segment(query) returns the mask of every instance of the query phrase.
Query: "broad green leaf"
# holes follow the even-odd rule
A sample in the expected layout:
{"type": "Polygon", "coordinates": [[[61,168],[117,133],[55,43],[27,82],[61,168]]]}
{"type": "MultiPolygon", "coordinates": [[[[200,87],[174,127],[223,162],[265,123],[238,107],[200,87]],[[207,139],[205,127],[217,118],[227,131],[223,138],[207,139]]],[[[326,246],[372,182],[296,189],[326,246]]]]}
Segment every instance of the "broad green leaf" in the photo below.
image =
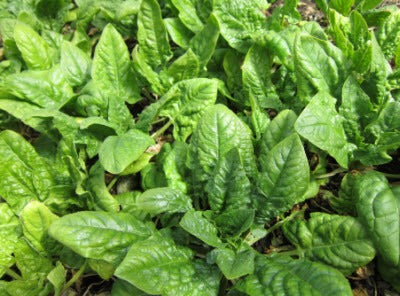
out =
{"type": "Polygon", "coordinates": [[[400,103],[396,101],[388,101],[381,109],[379,114],[377,118],[369,124],[366,128],[366,130],[372,133],[376,138],[380,138],[384,132],[389,132],[398,131],[400,128],[400,120],[392,114],[397,114],[400,110],[400,103]]]}
{"type": "Polygon", "coordinates": [[[395,53],[397,48],[400,41],[400,12],[398,11],[391,14],[385,21],[382,26],[379,27],[377,31],[377,39],[385,56],[388,60],[392,59],[395,53]]]}
{"type": "Polygon", "coordinates": [[[283,213],[288,210],[295,204],[304,200],[303,194],[307,191],[309,185],[310,177],[308,161],[301,141],[297,135],[293,134],[282,141],[277,145],[264,157],[260,158],[261,162],[261,172],[258,176],[258,185],[261,196],[256,200],[259,220],[267,221],[283,213]]]}
{"type": "Polygon", "coordinates": [[[205,188],[208,195],[208,201],[212,210],[216,212],[221,212],[225,210],[241,208],[247,208],[251,202],[250,196],[251,194],[251,184],[247,176],[240,157],[239,151],[235,148],[234,148],[219,158],[214,171],[209,180],[205,188]]]}
{"type": "Polygon", "coordinates": [[[154,144],[154,140],[146,134],[136,129],[131,129],[125,134],[118,136],[110,136],[104,141],[99,150],[99,156],[100,162],[106,171],[115,174],[121,174],[126,169],[145,152],[148,147],[154,144]]]}
{"type": "Polygon", "coordinates": [[[37,201],[32,201],[25,207],[21,213],[21,223],[24,235],[32,245],[38,252],[47,252],[51,253],[55,251],[56,245],[54,240],[48,236],[47,232],[52,222],[56,221],[59,217],[54,214],[43,204],[37,201]]]}
{"type": "Polygon", "coordinates": [[[134,243],[123,261],[116,270],[115,275],[120,278],[127,281],[147,293],[151,294],[174,295],[187,295],[202,296],[217,295],[220,277],[217,269],[199,260],[193,260],[193,254],[190,249],[175,244],[171,238],[164,236],[160,233],[157,233],[145,241],[134,243]]]}
{"type": "Polygon", "coordinates": [[[66,282],[66,271],[64,267],[61,262],[58,261],[56,267],[52,270],[51,270],[47,276],[47,278],[51,283],[54,287],[55,292],[55,296],[60,296],[63,288],[66,282]]]}
{"type": "Polygon", "coordinates": [[[23,100],[47,109],[59,109],[65,105],[73,96],[73,91],[65,79],[60,69],[55,68],[51,70],[41,71],[26,71],[8,76],[6,80],[5,87],[8,92],[23,100]]]}
{"type": "Polygon", "coordinates": [[[379,274],[383,279],[391,284],[394,289],[398,292],[400,291],[400,281],[398,275],[400,272],[400,268],[398,265],[396,266],[389,264],[382,259],[383,258],[378,258],[378,266],[379,274]]]}
{"type": "Polygon", "coordinates": [[[136,202],[135,204],[137,209],[145,212],[150,214],[152,217],[165,212],[170,213],[183,213],[191,209],[192,209],[192,201],[188,196],[177,190],[166,187],[164,188],[156,188],[147,190],[136,198],[136,202]]]}
{"type": "Polygon", "coordinates": [[[0,160],[2,164],[0,167],[0,195],[8,204],[15,213],[19,214],[28,203],[33,200],[37,200],[44,201],[48,196],[50,187],[55,183],[54,179],[45,161],[41,158],[30,144],[20,135],[12,131],[4,131],[0,133],[0,160]]]}
{"type": "Polygon", "coordinates": [[[340,214],[349,214],[356,217],[356,199],[357,197],[355,192],[357,180],[359,175],[351,173],[347,173],[342,180],[339,190],[339,197],[330,197],[329,201],[333,209],[340,214]]]}
{"type": "Polygon", "coordinates": [[[49,229],[49,234],[55,239],[83,257],[103,260],[117,265],[124,257],[130,247],[134,242],[146,239],[154,233],[154,227],[150,224],[146,224],[138,220],[133,215],[125,213],[112,213],[96,211],[85,211],[67,215],[52,223],[49,229]]]}
{"type": "Polygon", "coordinates": [[[94,209],[97,210],[112,212],[119,212],[120,206],[116,199],[110,194],[105,183],[105,174],[102,166],[101,166],[100,162],[96,162],[90,169],[88,178],[86,181],[87,189],[93,197],[94,209]]]}
{"type": "MultiPolygon", "coordinates": [[[[379,4],[383,2],[383,0],[363,0],[358,2],[361,2],[361,7],[362,11],[365,11],[370,10],[374,8],[379,5],[379,4]]],[[[357,1],[356,2],[357,4],[357,1]]]]}
{"type": "Polygon", "coordinates": [[[396,199],[385,177],[381,174],[377,172],[370,172],[360,176],[355,189],[356,197],[356,206],[359,219],[366,228],[370,235],[380,256],[388,263],[394,265],[399,264],[400,252],[400,231],[399,227],[400,223],[400,218],[398,204],[396,199]]]}
{"type": "Polygon", "coordinates": [[[219,36],[219,28],[218,21],[216,20],[215,16],[211,15],[207,22],[204,26],[190,41],[189,46],[197,56],[199,60],[200,69],[207,65],[214,52],[219,36]]]}
{"type": "Polygon", "coordinates": [[[218,236],[218,231],[216,227],[205,217],[204,218],[203,212],[199,211],[191,210],[186,213],[183,217],[179,224],[183,229],[204,242],[211,246],[219,248],[224,246],[224,245],[218,236]]]}
{"type": "Polygon", "coordinates": [[[12,255],[19,239],[22,234],[22,230],[19,223],[18,219],[14,214],[11,209],[6,203],[2,202],[0,205],[0,239],[2,243],[0,245],[0,277],[2,277],[8,268],[9,268],[15,263],[14,259],[12,255]]]}
{"type": "Polygon", "coordinates": [[[287,137],[296,132],[295,131],[294,126],[297,119],[297,115],[291,110],[283,110],[272,120],[266,129],[261,139],[259,146],[259,156],[266,157],[269,151],[276,145],[287,137]]]}
{"type": "Polygon", "coordinates": [[[110,280],[114,273],[116,268],[113,264],[103,260],[93,259],[88,259],[88,266],[99,275],[102,279],[106,280],[110,280]]]}
{"type": "Polygon", "coordinates": [[[333,215],[322,213],[312,213],[310,220],[306,221],[295,220],[284,225],[284,233],[291,243],[295,245],[299,251],[311,260],[320,262],[333,267],[339,270],[346,275],[350,274],[358,268],[367,264],[375,258],[375,249],[367,231],[359,221],[353,217],[333,215]]]}
{"type": "Polygon", "coordinates": [[[305,260],[295,260],[289,257],[285,256],[273,258],[266,258],[258,256],[255,263],[255,270],[254,274],[248,276],[236,284],[235,288],[251,296],[269,295],[302,296],[310,295],[321,296],[323,295],[330,296],[338,295],[349,296],[353,295],[352,291],[348,282],[344,276],[338,271],[325,265],[305,260]]]}
{"type": "Polygon", "coordinates": [[[172,77],[174,83],[184,80],[195,78],[198,76],[200,68],[199,67],[199,60],[190,48],[187,52],[177,59],[168,67],[167,72],[168,78],[171,79],[172,77]]]}
{"type": "Polygon", "coordinates": [[[169,117],[174,125],[173,135],[175,139],[185,141],[189,135],[191,135],[199,120],[204,113],[204,110],[215,103],[217,97],[218,85],[216,81],[214,80],[203,78],[197,78],[179,82],[172,87],[162,98],[159,104],[162,106],[159,115],[169,117]]]}
{"type": "Polygon", "coordinates": [[[61,70],[69,83],[73,86],[80,86],[89,80],[90,76],[90,71],[91,61],[89,56],[83,51],[78,47],[69,42],[63,41],[61,49],[61,53],[60,64],[61,70]]]}
{"type": "Polygon", "coordinates": [[[195,179],[200,182],[208,181],[213,174],[219,159],[221,158],[233,148],[237,148],[243,163],[244,168],[247,174],[254,174],[256,170],[255,165],[255,161],[250,129],[230,110],[226,106],[218,104],[207,109],[203,116],[199,121],[196,129],[192,137],[189,150],[190,160],[190,167],[193,171],[195,179]]]}
{"type": "Polygon", "coordinates": [[[355,0],[332,0],[330,1],[329,2],[329,6],[344,15],[348,15],[350,12],[355,0]]]}
{"type": "Polygon", "coordinates": [[[138,30],[137,37],[142,55],[148,65],[155,69],[160,66],[164,66],[171,57],[172,55],[168,40],[167,32],[164,23],[162,19],[160,7],[156,0],[143,0],[141,4],[138,16],[138,30]]]}
{"type": "Polygon", "coordinates": [[[182,142],[176,141],[173,146],[172,149],[165,158],[163,162],[163,168],[168,185],[170,188],[178,190],[184,193],[187,193],[188,187],[187,183],[185,182],[185,178],[187,175],[187,169],[186,165],[188,150],[187,144],[182,142]]]}
{"type": "Polygon", "coordinates": [[[336,100],[327,93],[318,93],[307,106],[300,115],[296,122],[295,127],[296,131],[303,137],[319,148],[326,151],[343,167],[347,167],[348,165],[349,152],[353,149],[347,141],[342,123],[342,119],[337,112],[335,106],[336,100]]]}
{"type": "Polygon", "coordinates": [[[253,45],[249,50],[242,66],[243,74],[243,88],[249,96],[254,98],[257,101],[261,108],[270,108],[278,110],[282,109],[282,104],[276,92],[276,90],[271,80],[271,72],[272,56],[266,48],[258,45],[253,45]]]}
{"type": "Polygon", "coordinates": [[[217,249],[213,252],[216,257],[216,262],[218,266],[226,278],[230,280],[238,278],[244,276],[248,274],[252,274],[254,270],[254,266],[255,252],[252,250],[244,250],[235,252],[235,251],[228,249],[217,249]]]}
{"type": "Polygon", "coordinates": [[[175,7],[176,7],[179,12],[178,16],[182,23],[189,29],[193,32],[196,33],[202,30],[203,26],[204,26],[196,11],[196,4],[197,0],[171,0],[171,1],[175,7]]]}
{"type": "Polygon", "coordinates": [[[49,69],[52,65],[53,60],[51,51],[49,46],[41,36],[34,30],[29,26],[19,21],[15,27],[14,32],[14,38],[19,50],[21,53],[23,58],[29,69],[36,70],[45,70],[49,69]]]}
{"type": "Polygon", "coordinates": [[[343,126],[347,136],[353,143],[360,144],[363,140],[363,136],[361,134],[373,115],[373,107],[370,100],[368,96],[362,89],[355,78],[353,76],[349,76],[343,86],[342,97],[342,103],[339,109],[339,114],[344,117],[343,126]]]}
{"type": "Polygon", "coordinates": [[[218,20],[220,26],[221,34],[226,40],[230,46],[245,54],[253,43],[252,38],[254,33],[256,33],[266,28],[266,18],[262,11],[267,7],[267,3],[262,0],[216,0],[214,3],[214,13],[218,20]]]}
{"type": "Polygon", "coordinates": [[[229,238],[232,237],[236,238],[246,231],[250,228],[254,221],[255,215],[255,210],[243,207],[241,208],[230,208],[224,211],[214,219],[216,225],[222,236],[229,238]]]}
{"type": "Polygon", "coordinates": [[[165,18],[164,21],[167,30],[173,42],[185,49],[189,48],[189,43],[193,36],[193,33],[185,27],[185,25],[177,18],[165,18]]]}
{"type": "Polygon", "coordinates": [[[95,51],[91,72],[92,77],[96,86],[101,90],[102,94],[111,101],[116,101],[122,103],[126,101],[132,104],[140,100],[136,78],[133,72],[128,49],[122,37],[114,27],[110,24],[108,24],[103,31],[95,51]]]}
{"type": "Polygon", "coordinates": [[[337,97],[340,95],[341,89],[344,82],[348,75],[348,64],[343,53],[330,42],[318,39],[314,37],[306,35],[299,35],[296,39],[294,51],[295,74],[296,74],[299,96],[304,102],[308,102],[317,92],[326,92],[337,97]]]}

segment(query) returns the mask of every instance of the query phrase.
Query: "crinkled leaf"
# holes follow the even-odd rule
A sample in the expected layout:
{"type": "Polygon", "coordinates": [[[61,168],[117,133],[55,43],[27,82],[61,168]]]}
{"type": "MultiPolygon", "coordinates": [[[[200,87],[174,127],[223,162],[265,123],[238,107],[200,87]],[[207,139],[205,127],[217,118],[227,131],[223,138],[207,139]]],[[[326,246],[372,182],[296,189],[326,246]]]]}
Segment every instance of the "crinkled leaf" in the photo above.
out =
{"type": "Polygon", "coordinates": [[[164,236],[160,233],[157,233],[145,241],[134,243],[124,260],[116,270],[115,275],[120,278],[125,280],[149,294],[178,295],[193,295],[198,296],[202,295],[207,296],[217,294],[220,276],[216,268],[198,260],[193,260],[193,254],[190,249],[175,244],[171,238],[164,236]]]}
{"type": "Polygon", "coordinates": [[[69,42],[63,41],[61,49],[61,53],[60,64],[61,70],[70,84],[74,86],[78,86],[82,85],[89,80],[90,76],[90,71],[91,61],[89,56],[83,51],[78,47],[69,42]]]}
{"type": "Polygon", "coordinates": [[[150,214],[151,216],[155,216],[161,213],[167,212],[168,213],[183,213],[191,209],[192,209],[191,198],[179,191],[168,187],[164,188],[156,188],[147,190],[136,198],[136,202],[135,204],[137,209],[145,212],[150,214]]]}
{"type": "Polygon", "coordinates": [[[52,223],[49,229],[49,234],[55,239],[83,257],[104,260],[114,264],[118,264],[123,259],[131,245],[135,242],[146,239],[154,233],[154,226],[142,222],[130,214],[124,213],[112,213],[96,211],[84,211],[67,215],[52,223]]]}
{"type": "Polygon", "coordinates": [[[285,224],[283,229],[285,235],[305,256],[311,260],[320,262],[333,267],[341,271],[346,275],[350,274],[358,268],[367,264],[375,258],[375,249],[367,231],[359,221],[353,217],[333,215],[322,213],[312,213],[310,218],[307,222],[298,220],[285,224]]]}
{"type": "Polygon", "coordinates": [[[267,221],[283,213],[288,210],[295,204],[304,200],[303,196],[306,192],[308,188],[310,179],[308,161],[301,141],[297,135],[293,134],[282,141],[267,153],[265,157],[260,158],[261,162],[261,171],[258,177],[259,190],[261,194],[256,202],[258,212],[257,216],[263,221],[267,221]]]}
{"type": "Polygon", "coordinates": [[[375,244],[377,251],[384,260],[393,265],[399,264],[400,252],[400,231],[399,227],[400,223],[400,218],[398,204],[396,198],[391,190],[387,181],[383,175],[377,172],[370,172],[359,177],[355,191],[357,199],[356,202],[357,213],[361,222],[366,228],[375,244]]]}
{"type": "Polygon", "coordinates": [[[143,0],[141,4],[138,16],[138,30],[137,37],[142,55],[148,65],[155,69],[160,66],[164,66],[166,62],[170,59],[172,55],[168,40],[167,32],[164,23],[162,19],[160,6],[156,0],[143,0]]]}
{"type": "Polygon", "coordinates": [[[295,260],[287,256],[272,258],[266,258],[259,256],[256,257],[255,270],[254,274],[248,276],[236,284],[235,288],[251,296],[268,295],[302,296],[311,295],[327,295],[331,296],[338,295],[349,296],[353,295],[352,291],[348,282],[344,276],[338,271],[325,265],[305,260],[295,260]]]}
{"type": "Polygon", "coordinates": [[[221,270],[225,277],[230,280],[238,278],[244,276],[248,274],[252,274],[254,270],[254,266],[255,252],[252,250],[244,250],[235,252],[235,251],[228,249],[217,249],[213,252],[216,257],[216,262],[218,266],[221,270]]]}
{"type": "Polygon", "coordinates": [[[319,148],[328,152],[343,167],[347,167],[348,163],[349,153],[352,149],[350,145],[347,141],[342,123],[342,119],[337,112],[335,106],[336,100],[327,93],[318,93],[310,102],[300,115],[296,122],[295,127],[296,131],[303,137],[319,148]]]}
{"type": "Polygon", "coordinates": [[[216,227],[205,217],[201,211],[192,210],[187,212],[179,223],[182,228],[188,232],[201,240],[211,246],[216,247],[223,247],[224,245],[218,236],[218,231],[216,227]]]}

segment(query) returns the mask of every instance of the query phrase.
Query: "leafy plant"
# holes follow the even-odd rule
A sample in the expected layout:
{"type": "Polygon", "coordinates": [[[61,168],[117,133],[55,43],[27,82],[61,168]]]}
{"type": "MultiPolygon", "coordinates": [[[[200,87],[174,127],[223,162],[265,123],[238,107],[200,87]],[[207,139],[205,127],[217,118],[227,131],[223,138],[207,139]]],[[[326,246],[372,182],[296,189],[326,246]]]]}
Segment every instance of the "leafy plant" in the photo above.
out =
{"type": "Polygon", "coordinates": [[[28,295],[87,295],[95,290],[114,295],[352,295],[351,281],[361,268],[373,268],[370,262],[376,261],[377,273],[396,290],[400,292],[400,187],[396,185],[400,136],[399,70],[400,60],[400,10],[394,6],[381,6],[379,1],[314,1],[325,16],[320,23],[302,20],[298,1],[234,0],[193,0],[189,1],[123,0],[114,1],[92,0],[66,1],[0,0],[0,30],[3,43],[0,54],[0,294],[5,296],[28,295]]]}

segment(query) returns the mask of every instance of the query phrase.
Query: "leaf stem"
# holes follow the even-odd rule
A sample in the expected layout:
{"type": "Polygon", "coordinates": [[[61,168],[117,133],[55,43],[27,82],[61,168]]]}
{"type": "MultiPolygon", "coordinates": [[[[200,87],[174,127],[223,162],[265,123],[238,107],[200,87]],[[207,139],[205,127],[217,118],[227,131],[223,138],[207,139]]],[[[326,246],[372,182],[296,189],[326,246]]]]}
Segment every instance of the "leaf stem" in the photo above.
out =
{"type": "MultiPolygon", "coordinates": [[[[86,268],[88,261],[86,260],[82,266],[80,268],[72,277],[64,286],[62,291],[64,292],[65,291],[75,283],[81,276],[84,272],[86,268]]],[[[61,294],[63,294],[62,292],[61,294]]]]}
{"type": "Polygon", "coordinates": [[[383,173],[381,172],[385,177],[389,178],[400,179],[400,174],[383,173]]]}
{"type": "Polygon", "coordinates": [[[323,179],[331,177],[343,172],[345,172],[348,170],[343,168],[339,168],[337,169],[336,169],[328,173],[315,176],[314,178],[317,179],[323,179]]]}
{"type": "Polygon", "coordinates": [[[114,186],[119,179],[120,176],[118,175],[114,176],[113,178],[107,186],[107,190],[110,191],[114,186]]]}
{"type": "Polygon", "coordinates": [[[304,213],[305,210],[303,208],[302,210],[296,211],[292,213],[287,217],[280,221],[276,223],[271,227],[267,229],[266,235],[267,235],[273,232],[279,228],[285,223],[293,219],[299,215],[304,213]]]}
{"type": "Polygon", "coordinates": [[[153,139],[157,139],[160,136],[171,126],[173,122],[170,119],[166,124],[161,127],[161,128],[151,135],[151,136],[153,139]]]}
{"type": "Polygon", "coordinates": [[[18,280],[23,280],[23,278],[18,274],[14,271],[12,269],[8,268],[6,271],[6,274],[13,278],[13,279],[18,280]]]}

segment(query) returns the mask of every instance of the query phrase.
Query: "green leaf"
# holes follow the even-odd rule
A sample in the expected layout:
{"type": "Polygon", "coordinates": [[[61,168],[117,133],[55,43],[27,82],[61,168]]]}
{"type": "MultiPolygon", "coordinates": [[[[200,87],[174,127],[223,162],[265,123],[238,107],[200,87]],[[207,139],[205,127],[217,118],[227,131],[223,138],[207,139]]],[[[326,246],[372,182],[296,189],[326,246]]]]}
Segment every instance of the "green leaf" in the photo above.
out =
{"type": "Polygon", "coordinates": [[[55,296],[60,296],[63,288],[66,282],[66,271],[63,265],[58,260],[56,267],[52,270],[51,270],[47,276],[47,278],[51,283],[54,287],[55,292],[55,296]]]}
{"type": "Polygon", "coordinates": [[[282,109],[282,104],[274,86],[271,79],[271,69],[272,63],[269,52],[266,48],[258,45],[253,45],[248,51],[242,66],[243,74],[243,87],[250,97],[257,101],[261,108],[270,108],[278,110],[282,109]]]}
{"type": "Polygon", "coordinates": [[[184,193],[187,193],[188,186],[185,181],[185,177],[187,176],[187,169],[186,165],[188,150],[187,144],[183,142],[175,141],[172,148],[171,152],[165,157],[163,164],[163,168],[168,185],[168,187],[179,190],[184,193]]]}
{"type": "Polygon", "coordinates": [[[156,0],[143,0],[141,4],[138,16],[138,30],[137,37],[142,55],[146,63],[151,66],[151,68],[155,69],[160,66],[164,66],[168,60],[172,57],[171,50],[169,45],[167,33],[161,14],[160,6],[156,0]]]}
{"type": "Polygon", "coordinates": [[[137,209],[145,212],[150,214],[152,217],[165,212],[170,213],[184,213],[192,208],[191,199],[186,195],[177,190],[166,187],[164,188],[160,188],[150,189],[146,191],[136,198],[136,202],[135,204],[137,209]]]}
{"type": "Polygon", "coordinates": [[[122,102],[127,101],[132,104],[140,100],[136,78],[133,72],[128,49],[122,37],[114,27],[110,24],[108,24],[103,31],[95,51],[91,73],[93,79],[95,84],[99,89],[103,95],[111,101],[115,101],[122,102]]]}
{"type": "Polygon", "coordinates": [[[121,174],[126,169],[145,152],[148,147],[154,144],[154,140],[146,134],[136,129],[131,129],[125,134],[118,136],[110,136],[104,141],[99,150],[99,156],[100,162],[106,171],[115,174],[121,174]]]}
{"type": "Polygon", "coordinates": [[[203,78],[196,78],[179,82],[172,87],[158,103],[161,105],[159,115],[168,117],[173,122],[174,126],[173,134],[175,139],[178,140],[185,141],[189,135],[191,135],[197,123],[203,114],[205,109],[215,103],[217,97],[218,85],[216,81],[214,80],[203,78]]]}
{"type": "Polygon", "coordinates": [[[266,18],[262,11],[267,7],[267,3],[262,0],[216,0],[214,3],[214,13],[220,25],[221,34],[226,40],[230,46],[242,53],[246,53],[247,51],[253,43],[252,38],[253,34],[258,32],[266,28],[266,18]]]}
{"type": "Polygon", "coordinates": [[[251,184],[246,174],[245,168],[243,166],[238,149],[234,148],[219,158],[214,171],[204,190],[208,193],[208,201],[211,209],[216,212],[221,212],[225,210],[241,208],[246,208],[251,202],[250,196],[251,194],[251,184]]]}
{"type": "Polygon", "coordinates": [[[105,174],[103,168],[100,163],[101,162],[96,162],[90,169],[88,178],[86,181],[87,189],[91,194],[93,196],[94,208],[96,210],[106,211],[111,212],[119,212],[120,206],[116,199],[110,194],[105,183],[105,174]]]}
{"type": "Polygon", "coordinates": [[[47,252],[51,253],[54,252],[57,246],[55,241],[49,237],[47,232],[52,222],[56,221],[59,217],[54,214],[43,204],[37,201],[32,201],[25,207],[21,213],[21,222],[24,235],[32,245],[38,252],[47,252]]]}
{"type": "Polygon", "coordinates": [[[8,76],[6,79],[5,87],[8,92],[23,100],[48,109],[59,109],[65,105],[73,96],[73,91],[65,79],[62,72],[59,68],[55,68],[47,71],[26,71],[8,76]]]}
{"type": "Polygon", "coordinates": [[[204,242],[211,246],[218,248],[223,247],[224,245],[218,236],[218,231],[216,227],[205,217],[201,211],[189,210],[183,217],[179,224],[183,229],[204,242]]]}
{"type": "Polygon", "coordinates": [[[298,136],[295,134],[288,137],[275,146],[265,157],[261,158],[261,171],[258,177],[259,190],[261,195],[256,202],[258,211],[257,216],[264,221],[268,221],[276,216],[281,214],[290,209],[293,205],[306,199],[302,196],[306,193],[310,181],[308,160],[301,141],[298,136]]]}
{"type": "Polygon", "coordinates": [[[0,133],[0,160],[2,164],[0,167],[0,195],[8,204],[15,213],[19,214],[28,203],[33,200],[39,200],[44,201],[48,196],[50,187],[55,183],[54,179],[45,161],[41,158],[30,144],[20,135],[12,131],[4,131],[0,133]]]}
{"type": "Polygon", "coordinates": [[[285,256],[268,259],[261,256],[256,257],[255,270],[254,274],[248,276],[236,284],[235,288],[251,296],[268,295],[302,296],[311,295],[338,295],[349,296],[353,295],[352,291],[348,282],[344,276],[338,271],[325,265],[305,260],[296,260],[285,256]]]}
{"type": "Polygon", "coordinates": [[[207,109],[203,116],[199,121],[196,129],[192,137],[189,149],[190,163],[190,167],[193,171],[194,177],[198,182],[204,182],[209,180],[214,171],[219,159],[221,158],[232,149],[237,148],[243,162],[244,168],[247,174],[253,175],[256,170],[254,153],[251,136],[251,131],[233,112],[223,105],[218,104],[207,109]]]}
{"type": "Polygon", "coordinates": [[[342,123],[342,119],[337,112],[335,106],[336,100],[327,93],[318,93],[307,106],[300,115],[296,122],[295,127],[296,131],[303,137],[319,148],[328,152],[341,166],[346,168],[348,164],[349,153],[353,148],[347,141],[342,123]]]}
{"type": "Polygon", "coordinates": [[[155,235],[144,241],[133,244],[124,260],[116,270],[115,275],[120,278],[125,280],[149,294],[176,295],[187,295],[202,296],[217,295],[220,277],[216,268],[198,260],[193,260],[193,254],[190,249],[175,244],[173,240],[164,236],[160,233],[156,233],[155,235]]]}
{"type": "Polygon", "coordinates": [[[377,31],[377,39],[386,58],[386,59],[390,60],[394,55],[396,51],[398,45],[400,41],[400,12],[396,11],[389,16],[385,21],[382,26],[379,27],[377,31]]]}
{"type": "Polygon", "coordinates": [[[227,238],[231,237],[235,238],[239,236],[250,228],[254,221],[255,215],[255,210],[246,208],[231,208],[226,210],[221,214],[215,217],[215,223],[222,236],[227,237],[227,238]]]}
{"type": "Polygon", "coordinates": [[[190,48],[187,52],[177,59],[168,67],[167,72],[168,77],[173,79],[174,84],[175,83],[183,80],[195,78],[198,76],[200,67],[199,66],[199,61],[197,57],[190,48]]]}
{"type": "Polygon", "coordinates": [[[20,52],[29,69],[36,70],[46,70],[51,67],[53,62],[52,53],[49,46],[41,36],[34,30],[29,26],[21,22],[18,22],[15,27],[14,32],[14,38],[20,52]]]}
{"type": "Polygon", "coordinates": [[[192,32],[186,28],[184,24],[177,18],[166,18],[165,20],[164,18],[164,23],[169,34],[169,35],[174,43],[183,48],[186,49],[189,47],[189,43],[193,36],[192,32]]]}
{"type": "Polygon", "coordinates": [[[396,198],[391,190],[387,181],[383,175],[377,172],[370,172],[360,176],[356,186],[355,192],[357,197],[356,206],[359,219],[366,228],[373,240],[376,248],[381,257],[388,263],[394,265],[399,264],[400,252],[400,231],[399,227],[400,223],[400,218],[398,204],[396,198]]]}
{"type": "Polygon", "coordinates": [[[348,75],[348,64],[343,53],[330,42],[318,39],[314,37],[306,35],[299,35],[296,39],[294,50],[295,73],[296,75],[299,95],[302,100],[307,102],[318,92],[326,92],[335,97],[339,97],[341,90],[343,84],[348,75]]]}
{"type": "Polygon", "coordinates": [[[221,270],[225,277],[230,280],[238,278],[244,276],[248,274],[252,274],[254,270],[254,261],[256,252],[252,250],[244,250],[236,252],[232,250],[228,249],[217,249],[213,252],[216,257],[216,262],[218,266],[221,270]]]}
{"type": "Polygon", "coordinates": [[[200,69],[207,65],[213,54],[216,47],[219,36],[219,27],[218,22],[215,17],[216,16],[211,15],[207,22],[204,26],[190,41],[189,46],[197,56],[199,60],[200,69]]]}
{"type": "Polygon", "coordinates": [[[15,263],[14,259],[12,255],[22,234],[22,232],[18,218],[14,214],[11,209],[6,203],[2,202],[0,205],[0,239],[2,243],[0,245],[0,278],[4,275],[7,269],[11,267],[15,263]]]}
{"type": "Polygon", "coordinates": [[[307,222],[298,220],[284,224],[284,233],[291,243],[295,245],[299,251],[311,260],[320,262],[333,267],[339,270],[346,275],[350,274],[358,268],[367,264],[375,258],[375,250],[373,244],[366,230],[358,220],[349,216],[341,216],[322,213],[312,213],[310,218],[307,222]]]}
{"type": "Polygon", "coordinates": [[[338,11],[339,12],[344,15],[348,15],[350,12],[355,0],[333,0],[329,1],[329,7],[330,7],[338,11]]]}
{"type": "Polygon", "coordinates": [[[196,0],[171,0],[171,1],[175,7],[176,7],[179,12],[178,16],[182,23],[189,29],[193,32],[196,33],[202,30],[203,26],[203,24],[197,13],[196,8],[196,0]]]}
{"type": "Polygon", "coordinates": [[[69,83],[73,86],[80,86],[86,83],[90,78],[90,73],[91,61],[89,56],[83,51],[78,47],[74,45],[70,42],[64,41],[61,48],[61,53],[60,64],[61,70],[69,83]]]}
{"type": "Polygon", "coordinates": [[[295,132],[294,126],[297,119],[297,115],[291,110],[283,110],[272,120],[266,129],[261,139],[259,146],[259,155],[262,157],[266,157],[269,151],[280,142],[295,132]]]}
{"type": "Polygon", "coordinates": [[[370,121],[372,116],[374,116],[373,109],[370,99],[367,94],[363,91],[361,87],[353,76],[349,76],[349,77],[344,84],[343,88],[342,97],[342,103],[339,109],[339,114],[343,116],[344,119],[343,124],[344,129],[348,138],[354,143],[359,145],[363,141],[363,137],[362,132],[370,121]]]}
{"type": "Polygon", "coordinates": [[[83,257],[103,260],[117,265],[124,257],[130,247],[134,242],[146,239],[154,233],[154,227],[150,224],[145,224],[130,214],[124,213],[112,213],[96,211],[85,211],[67,215],[52,223],[49,229],[49,234],[55,239],[83,257]]]}

